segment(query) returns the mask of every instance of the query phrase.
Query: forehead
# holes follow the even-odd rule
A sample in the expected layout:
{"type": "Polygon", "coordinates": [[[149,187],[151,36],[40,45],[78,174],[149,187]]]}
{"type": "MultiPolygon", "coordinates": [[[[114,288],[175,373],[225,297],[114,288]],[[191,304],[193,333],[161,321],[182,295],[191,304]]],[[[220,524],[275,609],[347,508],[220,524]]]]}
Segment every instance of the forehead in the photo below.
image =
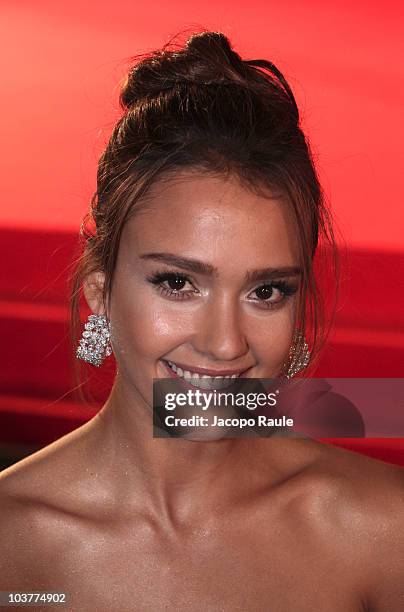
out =
{"type": "Polygon", "coordinates": [[[287,201],[282,195],[266,190],[252,190],[242,184],[236,175],[214,176],[194,171],[183,171],[170,178],[158,181],[151,187],[145,200],[136,205],[137,210],[125,226],[121,240],[123,250],[128,249],[143,253],[153,251],[165,251],[206,260],[214,258],[218,264],[233,261],[239,264],[241,259],[273,265],[294,265],[297,261],[297,235],[294,219],[287,201]]]}

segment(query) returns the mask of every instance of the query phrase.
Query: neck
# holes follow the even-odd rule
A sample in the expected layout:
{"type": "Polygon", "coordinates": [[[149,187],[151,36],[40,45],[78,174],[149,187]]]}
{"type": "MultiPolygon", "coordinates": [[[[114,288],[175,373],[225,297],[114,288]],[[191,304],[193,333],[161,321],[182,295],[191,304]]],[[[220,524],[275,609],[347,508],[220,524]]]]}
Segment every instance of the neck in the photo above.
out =
{"type": "Polygon", "coordinates": [[[118,489],[116,497],[125,503],[147,505],[159,516],[176,517],[178,521],[184,521],[202,510],[207,511],[222,512],[244,498],[265,487],[269,490],[301,469],[302,462],[307,456],[307,441],[301,439],[273,438],[226,438],[205,442],[201,442],[177,438],[153,438],[152,409],[136,390],[130,386],[118,375],[108,400],[94,421],[96,432],[96,448],[102,449],[103,462],[113,477],[112,485],[118,489]]]}

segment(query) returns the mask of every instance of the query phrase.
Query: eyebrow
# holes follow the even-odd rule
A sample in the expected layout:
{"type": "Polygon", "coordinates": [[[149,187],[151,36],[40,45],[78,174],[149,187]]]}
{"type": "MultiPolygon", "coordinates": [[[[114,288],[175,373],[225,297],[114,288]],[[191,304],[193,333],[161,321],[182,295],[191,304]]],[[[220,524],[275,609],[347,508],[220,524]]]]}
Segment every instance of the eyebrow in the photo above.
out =
{"type": "MultiPolygon", "coordinates": [[[[206,276],[218,275],[218,269],[210,264],[193,259],[180,257],[174,254],[161,252],[155,253],[147,253],[140,255],[140,259],[156,261],[173,265],[182,269],[206,276]]],[[[297,266],[271,267],[247,271],[245,277],[247,281],[258,281],[265,280],[287,276],[300,276],[302,273],[301,268],[297,266]]]]}

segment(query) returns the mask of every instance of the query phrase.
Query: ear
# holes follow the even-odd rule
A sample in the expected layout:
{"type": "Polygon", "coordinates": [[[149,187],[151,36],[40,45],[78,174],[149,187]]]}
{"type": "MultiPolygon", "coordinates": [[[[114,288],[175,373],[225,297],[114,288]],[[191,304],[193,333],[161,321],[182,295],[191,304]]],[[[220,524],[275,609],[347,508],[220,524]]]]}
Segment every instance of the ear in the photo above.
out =
{"type": "Polygon", "coordinates": [[[83,291],[88,305],[93,314],[102,315],[100,314],[105,314],[105,310],[102,298],[105,279],[105,273],[98,271],[92,273],[87,276],[83,283],[83,291]]]}

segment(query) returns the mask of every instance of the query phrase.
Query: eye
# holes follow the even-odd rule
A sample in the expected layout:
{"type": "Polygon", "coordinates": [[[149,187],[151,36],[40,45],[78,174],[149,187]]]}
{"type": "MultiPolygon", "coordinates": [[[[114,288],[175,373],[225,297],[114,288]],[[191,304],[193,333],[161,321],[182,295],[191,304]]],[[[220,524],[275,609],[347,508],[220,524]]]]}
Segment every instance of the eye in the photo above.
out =
{"type": "Polygon", "coordinates": [[[266,283],[255,289],[252,293],[256,294],[257,298],[253,301],[259,302],[261,307],[268,308],[274,308],[283,302],[297,291],[297,286],[285,281],[273,281],[275,282],[266,283]]]}
{"type": "Polygon", "coordinates": [[[184,274],[173,272],[159,272],[146,279],[158,289],[161,294],[177,299],[185,299],[197,291],[188,277],[184,274]],[[183,289],[188,283],[192,288],[185,291],[183,289]]]}

